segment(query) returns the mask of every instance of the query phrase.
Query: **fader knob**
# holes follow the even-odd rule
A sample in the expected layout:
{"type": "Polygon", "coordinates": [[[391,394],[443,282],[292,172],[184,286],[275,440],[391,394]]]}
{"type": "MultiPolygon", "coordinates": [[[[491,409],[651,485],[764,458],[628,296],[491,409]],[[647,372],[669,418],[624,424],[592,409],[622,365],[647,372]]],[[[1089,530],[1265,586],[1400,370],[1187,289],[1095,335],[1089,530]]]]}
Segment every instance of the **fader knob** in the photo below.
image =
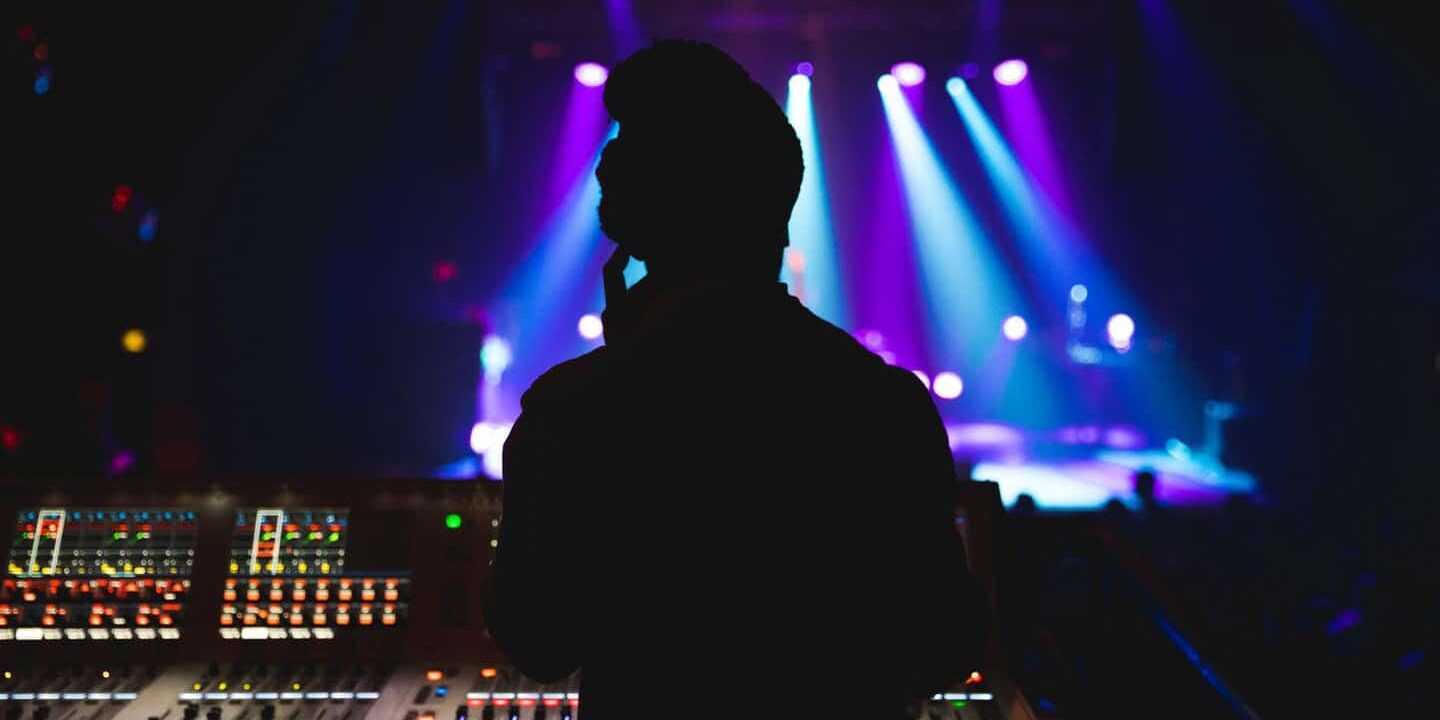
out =
{"type": "Polygon", "coordinates": [[[275,704],[265,704],[260,711],[260,720],[271,720],[275,717],[276,709],[275,704]]]}
{"type": "Polygon", "coordinates": [[[533,720],[546,720],[546,716],[547,708],[542,704],[540,704],[535,707],[533,715],[533,720]]]}
{"type": "Polygon", "coordinates": [[[4,716],[5,720],[19,720],[23,714],[23,705],[15,704],[17,705],[11,705],[6,708],[4,716]]]}
{"type": "Polygon", "coordinates": [[[455,713],[455,720],[468,720],[468,707],[464,704],[456,706],[455,713]]]}
{"type": "Polygon", "coordinates": [[[199,712],[199,707],[196,705],[190,704],[185,706],[183,713],[183,720],[195,720],[199,712]]]}
{"type": "Polygon", "coordinates": [[[494,720],[494,706],[487,703],[482,710],[481,720],[494,720]]]}
{"type": "Polygon", "coordinates": [[[573,704],[566,704],[562,710],[562,720],[573,720],[574,716],[574,708],[573,704]]]}
{"type": "Polygon", "coordinates": [[[46,720],[50,715],[50,707],[45,705],[40,705],[35,708],[32,713],[32,720],[46,720]]]}
{"type": "Polygon", "coordinates": [[[217,706],[208,709],[206,713],[206,720],[221,720],[223,709],[217,706]]]}

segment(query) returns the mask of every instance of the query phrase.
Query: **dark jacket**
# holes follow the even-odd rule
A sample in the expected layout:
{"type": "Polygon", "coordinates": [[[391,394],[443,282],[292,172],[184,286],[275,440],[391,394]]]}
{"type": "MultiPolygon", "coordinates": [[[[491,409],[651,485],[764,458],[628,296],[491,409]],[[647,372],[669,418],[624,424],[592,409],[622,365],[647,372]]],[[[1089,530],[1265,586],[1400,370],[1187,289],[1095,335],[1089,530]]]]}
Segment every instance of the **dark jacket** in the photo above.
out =
{"type": "Polygon", "coordinates": [[[487,622],[496,640],[522,672],[539,681],[555,680],[583,667],[581,714],[591,720],[683,714],[694,717],[777,717],[810,706],[830,717],[880,719],[895,716],[906,699],[928,694],[975,669],[989,616],[953,524],[953,466],[943,426],[925,388],[910,372],[887,365],[842,331],[813,315],[776,283],[659,288],[642,280],[624,307],[607,310],[606,324],[625,325],[625,336],[589,354],[554,367],[530,387],[504,450],[505,498],[487,622]],[[764,711],[771,698],[797,704],[764,711]]]}

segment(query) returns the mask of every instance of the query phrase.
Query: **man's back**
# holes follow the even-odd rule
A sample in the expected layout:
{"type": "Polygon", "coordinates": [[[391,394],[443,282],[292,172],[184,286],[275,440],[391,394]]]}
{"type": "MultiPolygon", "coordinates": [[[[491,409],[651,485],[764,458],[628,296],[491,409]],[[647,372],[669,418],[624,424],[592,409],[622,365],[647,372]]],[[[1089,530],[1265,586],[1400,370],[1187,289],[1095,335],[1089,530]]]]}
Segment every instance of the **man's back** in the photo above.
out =
{"type": "Polygon", "coordinates": [[[847,704],[826,714],[885,718],[903,696],[926,692],[972,668],[985,622],[950,516],[951,457],[933,405],[916,377],[883,362],[770,283],[652,289],[636,328],[624,341],[558,367],[532,386],[506,449],[506,502],[490,621],[496,638],[524,672],[543,680],[583,667],[583,711],[594,720],[647,714],[643,707],[687,707],[695,714],[724,714],[726,708],[754,710],[761,697],[844,697],[847,704]]]}

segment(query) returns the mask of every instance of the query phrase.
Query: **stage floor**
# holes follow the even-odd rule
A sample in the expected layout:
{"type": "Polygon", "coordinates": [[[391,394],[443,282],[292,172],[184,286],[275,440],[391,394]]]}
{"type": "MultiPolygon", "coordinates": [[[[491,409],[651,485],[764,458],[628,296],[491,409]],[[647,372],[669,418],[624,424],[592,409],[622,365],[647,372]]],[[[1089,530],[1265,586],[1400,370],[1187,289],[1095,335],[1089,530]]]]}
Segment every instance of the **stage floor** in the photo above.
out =
{"type": "Polygon", "coordinates": [[[974,464],[973,478],[997,482],[1003,504],[1012,508],[1020,495],[1028,493],[1040,510],[1068,511],[1097,510],[1114,498],[1134,509],[1139,503],[1132,490],[1134,473],[1147,468],[1156,474],[1156,497],[1161,504],[1188,507],[1220,505],[1231,494],[1254,496],[1258,491],[1257,479],[1243,471],[1226,467],[1209,452],[1188,447],[1177,440],[1167,440],[1162,447],[1148,447],[1142,434],[1130,428],[1072,427],[1038,433],[1000,424],[974,423],[946,426],[957,459],[974,464]]]}

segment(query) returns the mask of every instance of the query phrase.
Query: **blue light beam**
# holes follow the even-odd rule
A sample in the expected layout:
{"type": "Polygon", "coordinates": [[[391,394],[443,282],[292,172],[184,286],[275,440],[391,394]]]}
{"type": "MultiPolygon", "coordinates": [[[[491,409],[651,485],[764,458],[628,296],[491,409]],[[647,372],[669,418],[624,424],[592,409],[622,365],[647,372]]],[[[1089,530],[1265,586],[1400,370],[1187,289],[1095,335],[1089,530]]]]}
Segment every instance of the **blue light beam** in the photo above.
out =
{"type": "Polygon", "coordinates": [[[912,225],[929,312],[932,363],[937,367],[974,367],[983,362],[990,348],[1000,339],[999,330],[1006,316],[1026,312],[1001,260],[997,257],[955,182],[943,165],[893,77],[886,75],[878,82],[912,225]]]}
{"type": "MultiPolygon", "coordinates": [[[[830,209],[817,128],[812,102],[810,78],[797,73],[790,78],[786,106],[786,113],[799,139],[806,168],[799,194],[789,225],[791,250],[800,252],[803,259],[803,302],[818,315],[837,326],[848,327],[849,317],[846,306],[835,238],[830,218],[830,209]]],[[[787,263],[781,277],[794,288],[795,279],[791,263],[787,263]]]]}
{"type": "MultiPolygon", "coordinates": [[[[1034,177],[1021,166],[1012,149],[977,101],[964,80],[954,76],[945,85],[968,131],[984,170],[994,187],[1002,209],[1013,230],[1029,270],[1041,278],[1041,288],[1047,300],[1063,298],[1067,288],[1079,283],[1099,287],[1116,302],[1122,302],[1115,283],[1089,250],[1087,241],[1044,192],[1034,177]]],[[[1057,316],[1062,303],[1044,304],[1052,318],[1057,316]]]]}

